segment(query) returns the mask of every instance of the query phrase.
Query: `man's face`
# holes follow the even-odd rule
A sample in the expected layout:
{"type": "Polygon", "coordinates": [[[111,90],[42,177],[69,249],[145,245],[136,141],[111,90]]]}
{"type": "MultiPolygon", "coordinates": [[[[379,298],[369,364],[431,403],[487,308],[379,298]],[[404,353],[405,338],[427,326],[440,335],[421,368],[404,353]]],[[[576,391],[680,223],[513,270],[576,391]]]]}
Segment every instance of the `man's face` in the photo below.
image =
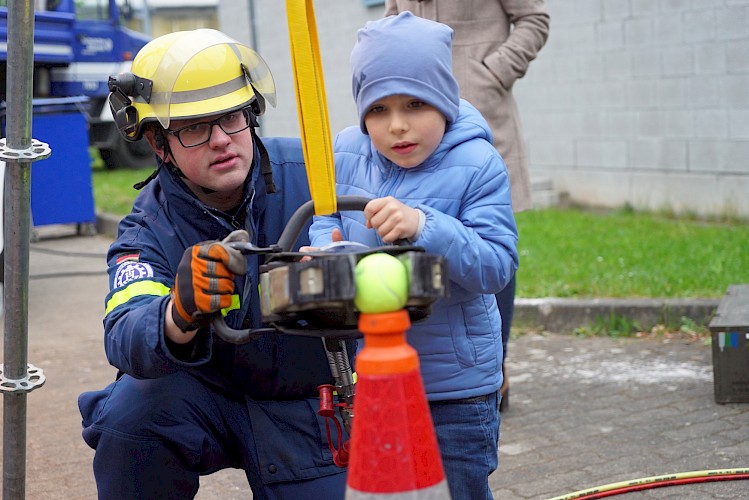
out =
{"type": "Polygon", "coordinates": [[[253,142],[251,130],[247,126],[247,117],[241,110],[230,114],[223,114],[197,119],[172,121],[165,135],[172,161],[184,174],[186,183],[194,191],[196,186],[213,191],[218,195],[233,195],[242,190],[253,161],[253,142]],[[186,148],[182,143],[189,145],[201,141],[195,140],[195,131],[210,130],[210,137],[205,143],[186,148]]]}
{"type": "Polygon", "coordinates": [[[371,139],[377,150],[394,163],[403,168],[411,168],[419,165],[433,153],[443,138],[446,126],[446,119],[437,109],[421,100],[407,95],[394,95],[379,100],[370,107],[365,116],[364,122],[371,139]]]}

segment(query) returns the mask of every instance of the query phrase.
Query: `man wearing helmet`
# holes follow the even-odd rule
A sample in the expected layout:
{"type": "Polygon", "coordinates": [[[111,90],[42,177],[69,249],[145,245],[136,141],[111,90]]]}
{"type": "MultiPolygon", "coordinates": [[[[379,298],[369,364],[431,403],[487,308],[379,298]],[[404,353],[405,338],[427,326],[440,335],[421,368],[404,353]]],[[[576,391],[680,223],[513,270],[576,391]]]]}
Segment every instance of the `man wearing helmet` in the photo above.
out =
{"type": "Polygon", "coordinates": [[[85,441],[95,450],[94,469],[100,498],[193,498],[198,490],[200,476],[231,467],[244,469],[255,498],[343,498],[346,473],[334,464],[325,436],[325,423],[317,414],[317,385],[332,382],[327,358],[318,338],[268,334],[242,345],[226,342],[215,336],[208,318],[223,310],[228,327],[245,329],[260,327],[258,284],[259,256],[244,256],[226,242],[240,239],[264,247],[277,242],[287,219],[309,196],[301,145],[299,139],[258,138],[254,130],[267,102],[276,105],[272,75],[258,53],[217,31],[202,29],[161,36],[144,47],[133,61],[132,72],[110,78],[110,105],[121,133],[130,140],[146,139],[159,159],[158,169],[137,187],[142,188],[131,213],[120,222],[118,237],[107,254],[111,290],[105,300],[105,349],[109,362],[119,370],[116,381],[101,391],[85,392],[79,398],[85,441]]]}

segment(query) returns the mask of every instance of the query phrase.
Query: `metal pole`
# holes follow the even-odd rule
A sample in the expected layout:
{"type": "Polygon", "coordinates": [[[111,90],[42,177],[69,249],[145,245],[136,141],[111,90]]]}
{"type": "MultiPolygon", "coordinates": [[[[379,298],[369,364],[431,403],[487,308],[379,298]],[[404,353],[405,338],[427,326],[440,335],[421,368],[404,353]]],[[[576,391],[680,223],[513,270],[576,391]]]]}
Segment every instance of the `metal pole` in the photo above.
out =
{"type": "Polygon", "coordinates": [[[31,139],[34,11],[33,0],[8,2],[7,95],[6,124],[7,138],[0,141],[0,157],[6,161],[4,194],[5,206],[4,214],[5,270],[4,362],[0,374],[3,399],[3,499],[25,499],[26,429],[27,392],[41,386],[45,382],[41,371],[27,364],[28,334],[28,289],[29,267],[31,162],[50,156],[49,147],[31,139]]]}

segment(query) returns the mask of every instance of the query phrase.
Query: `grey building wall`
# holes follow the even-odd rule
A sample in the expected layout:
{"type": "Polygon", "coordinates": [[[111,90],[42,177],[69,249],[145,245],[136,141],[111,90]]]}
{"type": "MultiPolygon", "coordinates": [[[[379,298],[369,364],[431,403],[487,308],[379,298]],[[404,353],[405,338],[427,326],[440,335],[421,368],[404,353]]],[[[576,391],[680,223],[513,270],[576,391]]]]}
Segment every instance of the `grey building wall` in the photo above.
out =
{"type": "MultiPolygon", "coordinates": [[[[552,21],[550,39],[525,77],[515,85],[530,154],[532,178],[552,181],[555,190],[568,194],[572,201],[583,205],[617,207],[628,203],[638,208],[710,215],[737,215],[749,218],[749,0],[547,0],[552,21]]],[[[284,2],[277,0],[221,0],[219,7],[220,29],[255,46],[267,61],[275,76],[279,99],[278,109],[270,109],[262,121],[265,135],[299,135],[284,2]],[[255,38],[251,35],[249,9],[254,11],[255,38]]],[[[314,0],[332,132],[357,122],[350,90],[348,58],[358,28],[368,20],[381,17],[383,6],[366,7],[361,0],[314,0]]]]}
{"type": "Polygon", "coordinates": [[[739,214],[749,217],[749,0],[550,0],[548,4],[552,20],[550,40],[516,90],[526,132],[533,175],[551,178],[556,189],[569,193],[574,201],[587,205],[620,206],[627,202],[638,208],[663,209],[701,214],[739,214]]]}

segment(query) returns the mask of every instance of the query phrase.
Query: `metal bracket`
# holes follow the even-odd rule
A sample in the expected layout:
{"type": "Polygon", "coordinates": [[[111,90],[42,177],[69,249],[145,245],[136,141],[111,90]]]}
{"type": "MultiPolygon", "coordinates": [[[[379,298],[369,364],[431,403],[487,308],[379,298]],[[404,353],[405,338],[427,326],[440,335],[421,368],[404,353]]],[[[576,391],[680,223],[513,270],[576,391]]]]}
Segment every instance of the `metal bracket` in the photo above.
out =
{"type": "Polygon", "coordinates": [[[28,163],[48,158],[52,152],[50,147],[48,144],[32,138],[32,144],[30,148],[26,149],[13,149],[8,147],[6,142],[8,138],[2,138],[0,141],[0,159],[7,161],[26,162],[28,163]]]}
{"type": "Polygon", "coordinates": [[[0,392],[8,393],[21,392],[29,392],[40,387],[45,383],[46,379],[42,369],[38,368],[31,364],[27,364],[27,373],[25,377],[21,379],[14,379],[6,378],[4,372],[4,365],[0,363],[0,392]]]}

